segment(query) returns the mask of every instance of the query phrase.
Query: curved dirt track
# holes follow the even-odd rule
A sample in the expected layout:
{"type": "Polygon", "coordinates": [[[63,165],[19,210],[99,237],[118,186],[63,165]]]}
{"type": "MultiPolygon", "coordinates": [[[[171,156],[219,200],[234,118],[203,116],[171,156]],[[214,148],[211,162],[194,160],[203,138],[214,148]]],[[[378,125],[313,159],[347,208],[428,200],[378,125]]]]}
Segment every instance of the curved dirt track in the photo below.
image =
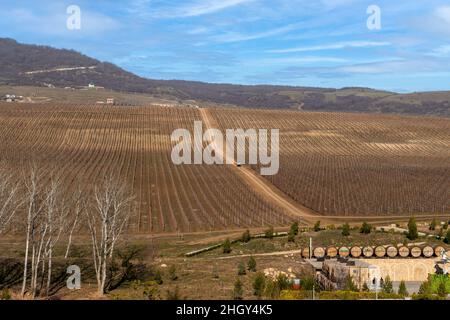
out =
{"type": "MultiPolygon", "coordinates": [[[[238,175],[256,192],[269,201],[283,210],[287,214],[300,218],[300,222],[311,224],[318,220],[324,223],[330,223],[351,222],[360,223],[363,221],[385,223],[409,220],[409,216],[404,215],[378,216],[356,216],[338,215],[328,216],[322,215],[312,210],[301,205],[272,184],[266,179],[250,168],[245,166],[238,167],[233,159],[227,159],[226,163],[233,163],[233,167],[238,175]]],[[[199,111],[202,119],[207,129],[212,128],[220,128],[215,120],[207,108],[200,108],[199,111]]],[[[416,217],[417,220],[443,217],[447,219],[447,215],[440,215],[427,214],[416,217]]]]}

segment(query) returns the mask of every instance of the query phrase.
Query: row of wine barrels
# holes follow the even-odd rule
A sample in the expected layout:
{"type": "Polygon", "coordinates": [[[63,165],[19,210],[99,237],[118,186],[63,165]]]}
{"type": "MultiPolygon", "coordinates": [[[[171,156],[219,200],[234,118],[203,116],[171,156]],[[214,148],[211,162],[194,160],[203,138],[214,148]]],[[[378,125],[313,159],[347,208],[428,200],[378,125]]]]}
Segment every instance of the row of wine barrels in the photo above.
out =
{"type": "MultiPolygon", "coordinates": [[[[430,246],[426,246],[422,248],[415,246],[410,249],[409,247],[405,246],[396,247],[394,246],[390,246],[386,248],[383,246],[372,247],[368,246],[362,248],[358,246],[354,246],[350,248],[344,246],[337,248],[333,246],[326,247],[328,248],[321,247],[317,247],[313,249],[311,256],[317,258],[322,258],[326,257],[334,258],[338,256],[343,257],[351,256],[355,258],[363,257],[368,258],[375,256],[381,258],[386,256],[392,258],[399,256],[405,258],[410,256],[417,258],[423,255],[425,257],[430,258],[434,255],[437,256],[441,256],[443,250],[446,250],[441,246],[437,246],[434,248],[430,246]]],[[[310,249],[306,247],[301,251],[302,257],[309,258],[310,254],[310,249]]]]}

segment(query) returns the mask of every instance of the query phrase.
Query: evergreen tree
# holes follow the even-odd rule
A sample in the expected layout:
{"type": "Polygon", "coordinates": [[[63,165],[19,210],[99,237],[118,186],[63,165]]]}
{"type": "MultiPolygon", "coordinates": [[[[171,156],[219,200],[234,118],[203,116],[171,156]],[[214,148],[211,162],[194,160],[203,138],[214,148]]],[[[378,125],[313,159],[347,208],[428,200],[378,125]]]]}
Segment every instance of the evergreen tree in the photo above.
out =
{"type": "Polygon", "coordinates": [[[450,230],[448,230],[446,234],[446,236],[444,240],[445,243],[450,244],[450,230]]]}
{"type": "Polygon", "coordinates": [[[429,226],[429,230],[434,231],[436,229],[436,225],[437,225],[436,219],[433,219],[430,224],[429,226]]]}
{"type": "Polygon", "coordinates": [[[250,241],[251,239],[250,231],[248,230],[247,230],[243,233],[242,238],[242,242],[246,243],[250,241]]]}
{"type": "Polygon", "coordinates": [[[291,226],[290,229],[290,233],[291,231],[293,235],[296,236],[298,235],[299,230],[299,226],[298,222],[294,222],[291,226]]]}
{"type": "Polygon", "coordinates": [[[223,246],[223,253],[228,254],[232,251],[231,247],[231,243],[229,239],[227,238],[224,243],[223,246]]]}
{"type": "Polygon", "coordinates": [[[255,258],[251,256],[248,261],[247,267],[249,271],[254,272],[256,272],[256,268],[257,264],[255,258]]]}
{"type": "Polygon", "coordinates": [[[405,297],[409,296],[409,294],[406,287],[405,281],[402,280],[399,285],[398,294],[399,295],[403,297],[405,297]]]}
{"type": "Polygon", "coordinates": [[[288,234],[288,242],[295,242],[295,235],[293,231],[291,229],[288,234]]]}
{"type": "Polygon", "coordinates": [[[243,288],[242,283],[239,278],[235,281],[234,286],[232,298],[235,300],[242,300],[243,298],[243,288]]]}
{"type": "Polygon", "coordinates": [[[246,269],[244,264],[241,260],[241,262],[239,262],[238,267],[238,275],[245,275],[246,273],[246,269]]]}
{"type": "Polygon", "coordinates": [[[372,225],[368,224],[367,222],[363,222],[362,227],[361,225],[360,233],[366,234],[370,234],[372,229],[372,225]]]}
{"type": "Polygon", "coordinates": [[[389,294],[393,293],[393,285],[391,280],[389,276],[386,276],[386,278],[382,286],[382,291],[385,293],[389,294]]]}
{"type": "Polygon", "coordinates": [[[352,277],[350,276],[349,275],[346,279],[345,286],[345,290],[348,291],[352,291],[357,292],[359,291],[357,287],[353,281],[352,277]]]}
{"type": "Polygon", "coordinates": [[[368,286],[366,282],[364,282],[362,289],[363,292],[369,292],[370,291],[368,286]]]}
{"type": "Polygon", "coordinates": [[[408,226],[408,233],[407,235],[408,239],[413,240],[417,239],[418,237],[417,225],[414,217],[412,217],[409,219],[408,226]]]}
{"type": "Polygon", "coordinates": [[[348,223],[345,223],[342,227],[342,235],[345,236],[349,236],[350,234],[350,227],[348,223]]]}
{"type": "Polygon", "coordinates": [[[316,233],[317,232],[321,230],[320,225],[321,222],[319,221],[317,221],[314,226],[313,229],[316,233]]]}

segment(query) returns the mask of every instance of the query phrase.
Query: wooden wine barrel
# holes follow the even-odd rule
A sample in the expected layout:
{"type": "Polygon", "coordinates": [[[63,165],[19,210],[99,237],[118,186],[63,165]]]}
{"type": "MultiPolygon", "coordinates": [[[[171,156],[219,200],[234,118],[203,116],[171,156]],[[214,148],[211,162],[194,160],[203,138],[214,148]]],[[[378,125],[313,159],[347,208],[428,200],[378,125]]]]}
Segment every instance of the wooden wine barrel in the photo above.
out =
{"type": "Polygon", "coordinates": [[[333,246],[326,248],[326,254],[328,257],[335,258],[337,256],[338,252],[337,248],[333,246]]]}
{"type": "Polygon", "coordinates": [[[422,249],[422,253],[424,257],[429,258],[433,256],[434,254],[434,249],[430,246],[426,246],[422,249]]]}
{"type": "Polygon", "coordinates": [[[421,256],[422,254],[422,249],[419,247],[416,246],[411,249],[411,256],[415,258],[417,258],[421,256]]]}
{"type": "Polygon", "coordinates": [[[350,252],[349,248],[347,247],[340,247],[339,250],[339,256],[342,257],[348,257],[350,252]]]}
{"type": "Polygon", "coordinates": [[[373,256],[374,252],[374,249],[372,247],[368,246],[364,247],[362,251],[363,251],[363,253],[364,257],[368,258],[373,256]]]}
{"type": "Polygon", "coordinates": [[[355,258],[359,258],[361,256],[362,252],[362,251],[361,247],[357,246],[353,246],[350,250],[351,255],[355,258]]]}
{"type": "Polygon", "coordinates": [[[435,256],[441,257],[442,253],[443,250],[445,253],[445,249],[441,246],[437,246],[434,248],[434,252],[435,256]]]}
{"type": "Polygon", "coordinates": [[[310,251],[309,247],[306,247],[302,249],[302,257],[308,259],[310,258],[310,251]]]}
{"type": "Polygon", "coordinates": [[[398,255],[398,251],[397,247],[391,246],[389,246],[386,251],[388,257],[393,258],[397,256],[398,255]]]}
{"type": "Polygon", "coordinates": [[[379,246],[375,248],[375,255],[379,258],[384,257],[386,254],[386,250],[383,246],[379,246]]]}
{"type": "Polygon", "coordinates": [[[399,255],[404,258],[408,257],[410,253],[410,249],[406,246],[401,246],[398,251],[399,251],[399,255]]]}
{"type": "Polygon", "coordinates": [[[325,249],[322,247],[316,247],[315,249],[314,247],[313,254],[315,258],[323,258],[325,255],[325,249]]]}

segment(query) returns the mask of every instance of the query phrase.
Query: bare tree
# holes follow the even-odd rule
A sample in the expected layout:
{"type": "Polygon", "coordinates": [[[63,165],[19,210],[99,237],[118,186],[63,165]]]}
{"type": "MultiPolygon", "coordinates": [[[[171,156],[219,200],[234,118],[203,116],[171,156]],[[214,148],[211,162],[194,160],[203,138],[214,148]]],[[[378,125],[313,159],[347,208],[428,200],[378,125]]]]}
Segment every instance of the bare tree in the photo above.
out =
{"type": "Polygon", "coordinates": [[[39,275],[41,275],[44,282],[45,272],[47,272],[47,279],[46,292],[48,293],[51,281],[53,250],[59,239],[62,232],[67,227],[67,219],[68,209],[64,202],[59,184],[52,174],[49,183],[42,178],[43,174],[35,166],[30,170],[30,175],[25,179],[27,216],[26,221],[26,238],[24,264],[24,270],[22,286],[22,296],[24,296],[27,288],[28,266],[31,253],[30,274],[30,294],[34,299],[38,291],[38,282],[39,275]]]}
{"type": "Polygon", "coordinates": [[[83,214],[87,208],[87,200],[84,194],[80,184],[79,183],[78,188],[75,192],[72,197],[71,209],[73,213],[71,216],[71,219],[68,224],[69,228],[68,233],[69,233],[68,237],[66,250],[64,258],[67,259],[71,248],[73,234],[78,227],[81,223],[81,221],[83,214]]]}
{"type": "MultiPolygon", "coordinates": [[[[50,186],[46,189],[46,193],[45,197],[46,201],[45,206],[46,220],[45,222],[49,228],[45,238],[44,255],[43,263],[47,262],[47,276],[46,293],[48,296],[51,282],[52,263],[53,255],[53,249],[58,242],[63,231],[67,229],[69,209],[63,197],[61,187],[54,177],[51,181],[50,186]]],[[[45,269],[43,264],[42,272],[44,274],[45,269]]]]}
{"type": "Polygon", "coordinates": [[[133,197],[126,187],[112,176],[105,178],[101,185],[96,187],[93,196],[92,210],[86,211],[87,215],[87,221],[92,242],[93,256],[98,289],[100,295],[104,294],[107,275],[107,267],[112,257],[116,243],[128,221],[132,210],[133,197]]]}
{"type": "MultiPolygon", "coordinates": [[[[26,236],[24,260],[24,269],[21,294],[23,298],[25,294],[28,274],[28,266],[30,250],[30,244],[32,247],[32,259],[35,260],[35,253],[36,247],[30,243],[35,241],[35,234],[40,214],[43,208],[42,201],[40,201],[40,177],[37,169],[34,165],[30,171],[29,176],[25,175],[24,181],[25,191],[26,215],[26,236]]],[[[31,273],[32,277],[31,283],[33,286],[33,278],[34,270],[32,269],[31,273]]],[[[34,260],[31,264],[34,265],[34,260]]]]}
{"type": "Polygon", "coordinates": [[[21,204],[19,196],[18,197],[19,183],[14,181],[14,176],[8,173],[4,170],[0,170],[0,235],[3,233],[11,221],[21,204]]]}

